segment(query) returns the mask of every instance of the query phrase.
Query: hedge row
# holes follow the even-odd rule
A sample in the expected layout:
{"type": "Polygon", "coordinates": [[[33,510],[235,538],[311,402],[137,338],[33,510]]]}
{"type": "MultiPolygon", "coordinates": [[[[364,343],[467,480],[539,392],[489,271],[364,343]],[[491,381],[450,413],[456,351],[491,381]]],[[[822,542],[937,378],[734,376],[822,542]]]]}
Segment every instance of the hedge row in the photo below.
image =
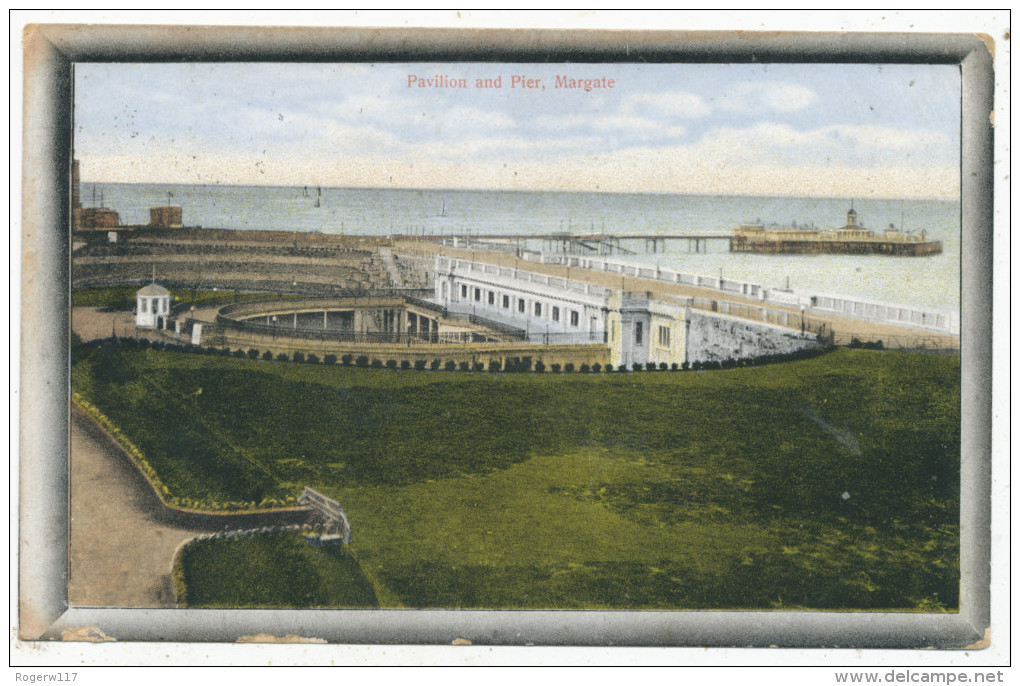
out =
{"type": "Polygon", "coordinates": [[[126,435],[123,431],[96,406],[75,391],[72,395],[72,402],[107,431],[110,436],[125,450],[131,460],[152,486],[165,505],[172,507],[199,510],[209,512],[227,512],[250,511],[278,508],[295,507],[297,496],[289,495],[284,498],[264,498],[261,502],[247,501],[220,502],[207,499],[180,497],[173,494],[148,461],[143,453],[126,435]]]}
{"type": "MultiPolygon", "coordinates": [[[[127,338],[108,338],[91,342],[91,345],[125,345],[147,348],[232,357],[243,359],[330,365],[338,364],[360,368],[400,370],[482,372],[544,372],[548,369],[553,373],[586,373],[656,371],[693,371],[726,369],[766,365],[811,358],[832,350],[835,346],[824,346],[785,353],[718,361],[671,363],[649,363],[615,367],[611,364],[595,364],[554,363],[548,366],[540,359],[533,363],[530,359],[505,361],[491,360],[487,363],[434,359],[420,359],[413,361],[383,360],[362,355],[344,354],[340,356],[328,354],[320,358],[314,353],[295,352],[291,355],[266,351],[209,347],[127,338]]],[[[856,347],[882,350],[882,344],[861,344],[858,340],[856,347]]]]}

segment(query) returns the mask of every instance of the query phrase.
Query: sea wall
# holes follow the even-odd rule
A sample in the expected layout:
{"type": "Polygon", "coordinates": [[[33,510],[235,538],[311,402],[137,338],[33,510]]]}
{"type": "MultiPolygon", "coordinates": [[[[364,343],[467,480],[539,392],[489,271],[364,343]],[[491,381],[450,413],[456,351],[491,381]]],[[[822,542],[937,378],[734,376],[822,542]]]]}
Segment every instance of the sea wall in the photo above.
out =
{"type": "Polygon", "coordinates": [[[776,326],[694,310],[688,310],[687,317],[688,328],[686,357],[688,362],[704,362],[759,357],[793,352],[799,350],[818,347],[820,343],[811,335],[776,326]]]}

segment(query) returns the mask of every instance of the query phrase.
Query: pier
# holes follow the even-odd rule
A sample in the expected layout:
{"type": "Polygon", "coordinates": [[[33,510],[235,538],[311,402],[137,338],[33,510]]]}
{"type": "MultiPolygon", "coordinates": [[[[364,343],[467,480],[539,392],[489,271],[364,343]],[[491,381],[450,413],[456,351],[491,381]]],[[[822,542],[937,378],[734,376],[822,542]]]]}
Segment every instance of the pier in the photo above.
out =
{"type": "Polygon", "coordinates": [[[639,234],[575,233],[556,232],[552,233],[524,234],[502,233],[438,234],[394,235],[390,237],[395,240],[411,240],[437,242],[450,247],[463,247],[476,242],[504,241],[508,244],[520,244],[524,241],[543,241],[543,250],[568,254],[605,255],[628,254],[638,254],[639,250],[622,245],[623,241],[631,241],[642,247],[645,253],[657,253],[666,250],[667,241],[686,243],[687,250],[691,252],[707,252],[708,244],[714,241],[725,242],[727,249],[732,249],[733,236],[726,234],[692,234],[658,233],[639,234]]]}

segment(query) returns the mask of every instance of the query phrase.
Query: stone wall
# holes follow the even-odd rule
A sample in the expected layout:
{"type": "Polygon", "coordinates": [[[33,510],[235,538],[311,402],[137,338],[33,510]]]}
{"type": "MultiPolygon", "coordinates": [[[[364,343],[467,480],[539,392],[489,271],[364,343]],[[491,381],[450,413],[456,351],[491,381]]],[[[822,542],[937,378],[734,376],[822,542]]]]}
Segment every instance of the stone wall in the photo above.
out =
{"type": "Polygon", "coordinates": [[[812,334],[803,335],[795,330],[694,310],[688,310],[687,362],[723,361],[727,359],[742,359],[786,353],[820,346],[812,334]]]}

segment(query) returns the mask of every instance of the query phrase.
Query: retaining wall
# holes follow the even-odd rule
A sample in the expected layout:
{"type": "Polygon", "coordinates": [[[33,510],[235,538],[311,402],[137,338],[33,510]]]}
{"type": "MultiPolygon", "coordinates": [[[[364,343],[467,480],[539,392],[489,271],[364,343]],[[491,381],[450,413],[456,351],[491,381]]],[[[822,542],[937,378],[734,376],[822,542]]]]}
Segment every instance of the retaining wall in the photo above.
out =
{"type": "Polygon", "coordinates": [[[785,328],[688,309],[687,352],[687,362],[703,362],[758,357],[792,352],[821,346],[815,337],[785,328]]]}

